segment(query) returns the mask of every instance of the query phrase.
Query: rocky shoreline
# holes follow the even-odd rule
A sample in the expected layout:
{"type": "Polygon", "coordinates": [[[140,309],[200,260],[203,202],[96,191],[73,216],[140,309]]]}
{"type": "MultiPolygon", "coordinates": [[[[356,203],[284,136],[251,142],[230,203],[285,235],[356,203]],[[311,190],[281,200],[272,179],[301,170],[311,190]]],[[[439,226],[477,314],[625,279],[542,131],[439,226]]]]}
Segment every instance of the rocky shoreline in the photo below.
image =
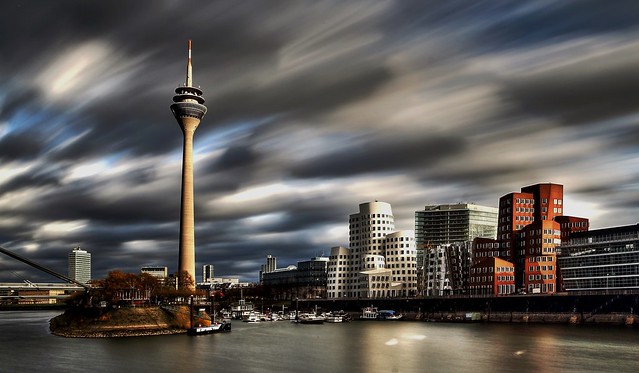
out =
{"type": "Polygon", "coordinates": [[[155,336],[162,335],[169,335],[182,334],[186,333],[186,329],[151,329],[137,330],[132,329],[128,330],[96,331],[67,331],[63,332],[57,331],[50,331],[54,335],[69,338],[107,338],[130,337],[155,336]]]}

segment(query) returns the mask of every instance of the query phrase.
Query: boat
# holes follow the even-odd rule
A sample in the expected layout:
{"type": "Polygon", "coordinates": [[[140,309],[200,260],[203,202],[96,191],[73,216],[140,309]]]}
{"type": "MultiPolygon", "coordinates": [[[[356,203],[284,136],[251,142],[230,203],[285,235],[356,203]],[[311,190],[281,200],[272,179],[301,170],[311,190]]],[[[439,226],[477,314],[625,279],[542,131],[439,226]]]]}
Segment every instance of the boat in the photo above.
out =
{"type": "Polygon", "coordinates": [[[399,320],[403,317],[402,316],[401,314],[396,314],[394,310],[380,310],[377,315],[377,319],[382,320],[399,320]]]}
{"type": "Polygon", "coordinates": [[[261,320],[261,315],[255,312],[251,312],[248,314],[243,316],[243,322],[254,323],[259,323],[261,320]]]}
{"type": "Polygon", "coordinates": [[[335,323],[350,322],[351,320],[351,316],[343,311],[335,311],[329,313],[325,315],[325,321],[331,323],[335,323]]]}
{"type": "Polygon", "coordinates": [[[187,329],[187,335],[198,335],[211,334],[225,332],[231,332],[231,323],[227,322],[222,322],[220,323],[215,323],[209,326],[204,326],[194,327],[187,329]]]}
{"type": "Polygon", "coordinates": [[[252,303],[248,302],[247,303],[244,299],[240,299],[238,303],[231,306],[231,314],[234,319],[244,320],[247,317],[254,312],[254,308],[252,303]]]}
{"type": "Polygon", "coordinates": [[[389,320],[387,321],[395,320],[399,320],[402,318],[402,314],[398,314],[393,310],[379,310],[375,307],[371,306],[372,307],[366,307],[362,309],[362,315],[360,315],[360,320],[389,320]]]}
{"type": "Polygon", "coordinates": [[[363,320],[377,320],[378,312],[377,308],[372,306],[370,307],[366,307],[362,309],[362,315],[360,315],[360,319],[363,320]]]}
{"type": "Polygon", "coordinates": [[[324,317],[313,314],[300,314],[297,320],[293,321],[302,324],[323,324],[325,320],[325,318],[324,317]]]}
{"type": "Polygon", "coordinates": [[[212,303],[211,308],[212,319],[206,314],[204,309],[199,309],[197,314],[194,313],[193,296],[191,296],[190,303],[190,326],[187,330],[187,335],[197,335],[210,334],[222,332],[231,332],[231,325],[230,321],[217,322],[215,318],[215,310],[214,303],[212,303]],[[207,326],[203,326],[202,323],[211,323],[207,326]]]}

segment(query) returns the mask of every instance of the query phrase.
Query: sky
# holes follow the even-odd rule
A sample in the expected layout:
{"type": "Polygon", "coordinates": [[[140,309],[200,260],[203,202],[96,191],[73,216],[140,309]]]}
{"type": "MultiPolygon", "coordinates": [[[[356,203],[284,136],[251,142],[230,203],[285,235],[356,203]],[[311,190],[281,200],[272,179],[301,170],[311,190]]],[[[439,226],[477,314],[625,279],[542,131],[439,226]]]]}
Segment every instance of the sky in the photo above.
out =
{"type": "MultiPolygon", "coordinates": [[[[0,15],[0,246],[66,275],[68,252],[77,245],[93,254],[93,278],[101,278],[114,269],[137,273],[143,265],[161,265],[177,271],[182,147],[182,134],[169,108],[175,88],[184,82],[188,39],[193,39],[193,82],[203,90],[208,111],[195,134],[196,268],[213,263],[216,276],[255,281],[267,254],[276,256],[279,268],[330,252],[331,246],[348,246],[348,214],[357,213],[359,204],[376,200],[391,203],[397,229],[414,229],[414,212],[430,204],[471,203],[496,207],[499,197],[531,184],[550,182],[564,184],[565,214],[590,218],[591,229],[638,223],[639,200],[639,1],[356,1],[15,1],[3,3],[0,15]]],[[[11,258],[0,255],[0,282],[58,281],[11,258]]]]}

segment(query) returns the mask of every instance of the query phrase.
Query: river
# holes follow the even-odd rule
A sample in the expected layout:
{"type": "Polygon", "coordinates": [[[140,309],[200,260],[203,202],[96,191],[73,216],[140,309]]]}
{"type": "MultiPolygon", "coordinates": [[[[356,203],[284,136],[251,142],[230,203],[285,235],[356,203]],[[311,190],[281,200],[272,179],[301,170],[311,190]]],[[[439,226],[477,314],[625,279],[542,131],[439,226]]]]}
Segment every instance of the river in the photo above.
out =
{"type": "Polygon", "coordinates": [[[345,324],[299,325],[284,321],[253,324],[234,322],[232,333],[191,337],[183,335],[102,339],[81,339],[57,337],[49,333],[48,320],[60,312],[47,311],[2,311],[0,315],[0,372],[306,372],[518,372],[639,372],[639,329],[613,326],[544,325],[538,324],[457,324],[449,323],[357,321],[345,324]]]}

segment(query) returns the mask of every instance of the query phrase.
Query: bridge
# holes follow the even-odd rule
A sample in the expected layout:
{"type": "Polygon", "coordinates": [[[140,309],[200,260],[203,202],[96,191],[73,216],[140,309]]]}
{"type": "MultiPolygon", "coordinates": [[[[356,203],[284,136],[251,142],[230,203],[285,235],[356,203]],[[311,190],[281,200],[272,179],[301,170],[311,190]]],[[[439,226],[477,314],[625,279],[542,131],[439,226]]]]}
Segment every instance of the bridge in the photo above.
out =
{"type": "Polygon", "coordinates": [[[39,304],[56,303],[58,299],[64,299],[79,291],[86,291],[90,289],[89,285],[82,283],[34,262],[0,246],[0,253],[4,254],[39,270],[65,281],[65,283],[33,283],[27,280],[22,283],[0,283],[0,303],[39,304]]]}
{"type": "Polygon", "coordinates": [[[26,281],[23,283],[0,283],[0,304],[12,303],[23,304],[55,304],[59,300],[63,300],[69,297],[76,292],[84,291],[84,288],[74,284],[60,283],[34,283],[26,281]]]}

